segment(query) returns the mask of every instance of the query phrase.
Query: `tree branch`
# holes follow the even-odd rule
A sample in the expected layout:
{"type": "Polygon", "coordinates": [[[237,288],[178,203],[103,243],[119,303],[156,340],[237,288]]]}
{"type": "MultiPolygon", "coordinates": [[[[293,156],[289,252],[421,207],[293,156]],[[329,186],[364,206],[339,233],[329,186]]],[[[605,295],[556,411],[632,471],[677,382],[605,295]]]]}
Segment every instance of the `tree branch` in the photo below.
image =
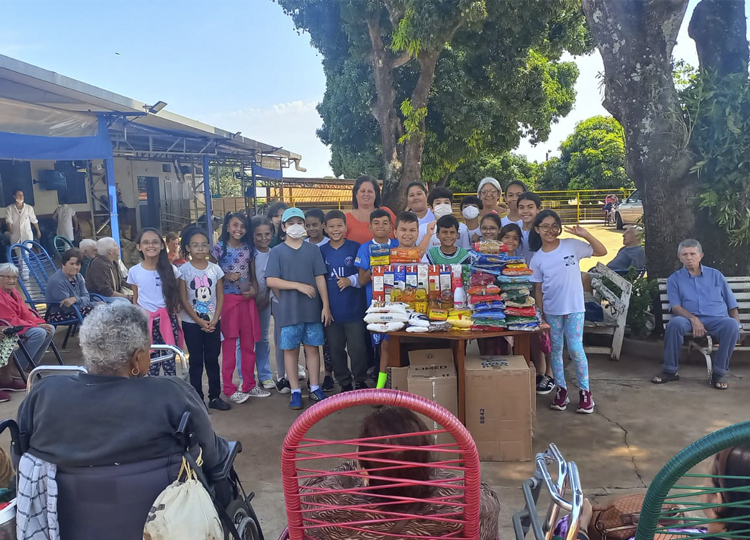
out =
{"type": "Polygon", "coordinates": [[[746,34],[745,6],[743,0],[701,0],[693,12],[688,29],[689,36],[695,41],[701,70],[709,70],[721,76],[747,71],[748,57],[748,42],[746,34]]]}

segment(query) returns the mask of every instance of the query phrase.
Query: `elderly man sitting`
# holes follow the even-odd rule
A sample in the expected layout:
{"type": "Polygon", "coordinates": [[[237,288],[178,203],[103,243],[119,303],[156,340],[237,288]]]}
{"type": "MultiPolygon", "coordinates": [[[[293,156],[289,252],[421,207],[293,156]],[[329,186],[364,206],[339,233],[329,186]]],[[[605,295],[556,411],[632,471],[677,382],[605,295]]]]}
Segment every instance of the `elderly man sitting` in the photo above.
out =
{"type": "Polygon", "coordinates": [[[645,251],[641,244],[643,233],[643,228],[634,226],[628,228],[623,235],[623,246],[618,252],[615,258],[607,264],[608,267],[619,274],[626,274],[632,266],[637,269],[643,269],[646,265],[646,260],[645,251]]]}
{"type": "MultiPolygon", "coordinates": [[[[54,336],[54,328],[30,310],[16,290],[19,269],[11,263],[1,263],[0,268],[0,317],[9,327],[20,326],[25,327],[18,335],[24,340],[24,344],[34,364],[38,365],[54,336]]],[[[9,401],[10,397],[5,391],[25,391],[25,385],[12,379],[10,365],[0,368],[0,402],[9,401]]],[[[22,365],[26,364],[29,369],[27,358],[22,354],[18,356],[22,365]]]]}
{"type": "Polygon", "coordinates": [[[126,293],[123,287],[123,278],[117,261],[120,255],[120,248],[114,239],[110,237],[105,237],[97,240],[97,255],[91,262],[85,278],[86,287],[90,293],[101,295],[107,303],[119,301],[130,301],[132,297],[126,293]]]}
{"type": "Polygon", "coordinates": [[[97,244],[96,240],[90,239],[83,239],[79,244],[79,249],[84,256],[81,262],[81,275],[85,277],[87,273],[90,264],[97,255],[97,244]]]}
{"type": "Polygon", "coordinates": [[[668,300],[671,308],[672,318],[667,325],[665,333],[665,354],[663,372],[652,379],[653,384],[661,384],[678,380],[678,362],[680,350],[685,336],[689,333],[698,338],[710,335],[718,339],[719,347],[713,359],[712,385],[717,389],[724,390],[728,387],[725,378],[729,368],[729,361],[742,328],[739,318],[738,304],[725,277],[718,270],[701,265],[701,261],[704,255],[701,244],[697,240],[689,239],[681,242],[678,248],[678,256],[684,267],[670,276],[667,283],[668,300]]]}

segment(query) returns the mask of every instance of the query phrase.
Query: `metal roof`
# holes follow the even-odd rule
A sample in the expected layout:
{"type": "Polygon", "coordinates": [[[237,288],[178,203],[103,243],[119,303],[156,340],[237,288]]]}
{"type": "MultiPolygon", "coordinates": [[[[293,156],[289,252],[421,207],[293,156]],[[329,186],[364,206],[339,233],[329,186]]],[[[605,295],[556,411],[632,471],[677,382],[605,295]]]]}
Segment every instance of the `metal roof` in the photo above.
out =
{"type": "MultiPolygon", "coordinates": [[[[6,56],[0,55],[0,97],[41,105],[57,109],[80,112],[97,112],[144,113],[148,105],[144,103],[6,56]]],[[[189,136],[230,141],[231,146],[240,149],[278,156],[294,163],[297,170],[305,170],[300,167],[301,155],[288,150],[253,140],[201,122],[179,115],[164,109],[156,113],[138,117],[134,120],[133,124],[155,129],[179,133],[189,136]]]]}

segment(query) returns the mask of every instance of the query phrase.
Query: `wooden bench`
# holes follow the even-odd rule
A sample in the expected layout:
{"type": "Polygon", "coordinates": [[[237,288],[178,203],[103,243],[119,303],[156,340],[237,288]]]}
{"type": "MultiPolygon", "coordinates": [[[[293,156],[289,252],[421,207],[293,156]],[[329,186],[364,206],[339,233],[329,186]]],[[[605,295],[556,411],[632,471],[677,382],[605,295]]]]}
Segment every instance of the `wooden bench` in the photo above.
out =
{"type": "MultiPolygon", "coordinates": [[[[728,277],[727,281],[738,303],[740,320],[745,327],[740,334],[740,343],[735,347],[735,351],[750,351],[748,340],[750,336],[750,276],[745,277],[728,277]]],[[[709,383],[711,383],[712,367],[711,353],[717,349],[718,345],[710,335],[703,338],[693,338],[692,335],[687,335],[688,354],[694,350],[699,351],[705,358],[708,373],[709,383]]],[[[672,316],[667,295],[667,279],[662,278],[658,280],[659,286],[659,302],[663,324],[665,328],[672,316]]]]}
{"type": "Polygon", "coordinates": [[[594,292],[594,300],[604,306],[604,320],[599,322],[585,321],[584,334],[603,334],[612,336],[611,346],[591,346],[585,345],[584,349],[587,354],[602,354],[609,355],[612,360],[619,360],[626,326],[626,322],[632,289],[632,284],[603,264],[599,262],[591,273],[592,285],[594,292]],[[603,278],[607,279],[617,286],[621,291],[619,295],[614,292],[604,284],[603,278]]]}

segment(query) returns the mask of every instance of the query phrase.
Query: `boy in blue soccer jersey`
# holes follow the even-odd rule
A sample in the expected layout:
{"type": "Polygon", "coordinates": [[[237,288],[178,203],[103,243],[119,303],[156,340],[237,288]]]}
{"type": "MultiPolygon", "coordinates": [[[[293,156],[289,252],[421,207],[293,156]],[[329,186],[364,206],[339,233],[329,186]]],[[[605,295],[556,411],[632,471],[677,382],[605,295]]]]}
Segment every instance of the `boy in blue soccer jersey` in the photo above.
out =
{"type": "Polygon", "coordinates": [[[325,229],[330,241],[320,247],[327,269],[327,276],[329,303],[333,317],[333,323],[325,328],[325,339],[330,352],[334,375],[343,391],[367,388],[367,356],[365,338],[365,324],[363,320],[365,309],[365,296],[360,287],[358,269],[354,264],[360,245],[354,241],[345,239],[346,227],[346,218],[344,213],[338,210],[334,210],[325,215],[325,229]],[[347,360],[347,349],[351,363],[351,372],[347,360]]]}

